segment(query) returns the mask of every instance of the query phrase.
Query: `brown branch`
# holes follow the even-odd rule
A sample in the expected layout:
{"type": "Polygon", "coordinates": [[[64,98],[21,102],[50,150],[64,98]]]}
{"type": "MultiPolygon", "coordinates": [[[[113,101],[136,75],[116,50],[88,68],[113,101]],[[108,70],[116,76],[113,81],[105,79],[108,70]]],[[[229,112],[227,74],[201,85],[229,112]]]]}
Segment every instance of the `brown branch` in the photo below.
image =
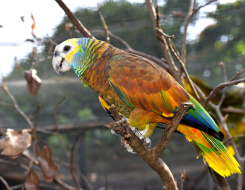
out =
{"type": "Polygon", "coordinates": [[[245,72],[245,68],[239,72],[238,71],[236,75],[234,75],[230,80],[229,78],[229,82],[232,81],[245,72]]]}
{"type": "Polygon", "coordinates": [[[186,114],[186,113],[190,108],[194,109],[194,105],[192,103],[184,102],[185,103],[181,103],[181,104],[176,112],[170,122],[165,129],[160,138],[155,148],[154,149],[153,154],[155,162],[158,159],[165,149],[170,139],[174,133],[174,132],[177,128],[181,120],[186,114]]]}
{"type": "Polygon", "coordinates": [[[24,184],[20,184],[16,185],[10,187],[11,190],[18,189],[24,186],[22,185],[24,184]]]}
{"type": "Polygon", "coordinates": [[[245,110],[243,109],[233,108],[235,107],[230,106],[226,108],[224,108],[220,109],[224,112],[233,113],[241,114],[245,115],[245,110]]]}
{"type": "Polygon", "coordinates": [[[34,127],[32,131],[33,139],[34,143],[33,150],[33,157],[35,157],[35,153],[36,151],[38,155],[39,151],[37,143],[36,129],[39,118],[40,108],[41,110],[41,104],[39,104],[37,108],[36,121],[35,119],[34,127]]]}
{"type": "Polygon", "coordinates": [[[197,9],[193,10],[192,15],[193,15],[202,8],[208,5],[213,2],[216,2],[218,0],[211,0],[205,4],[198,7],[197,9]]]}
{"type": "Polygon", "coordinates": [[[65,4],[62,0],[55,0],[64,11],[67,15],[68,17],[74,25],[75,27],[76,25],[76,27],[84,37],[86,37],[90,38],[95,39],[95,37],[91,35],[91,34],[83,25],[70,10],[65,4]]]}
{"type": "Polygon", "coordinates": [[[0,176],[0,179],[5,186],[7,190],[11,190],[11,189],[8,184],[2,176],[0,176]]]}
{"type": "Polygon", "coordinates": [[[185,179],[186,173],[185,169],[182,175],[181,173],[181,181],[180,190],[183,190],[183,184],[185,179]]]}
{"type": "MultiPolygon", "coordinates": [[[[111,114],[111,116],[117,121],[106,126],[112,129],[118,134],[122,135],[122,141],[126,141],[149,166],[158,173],[166,189],[176,190],[178,189],[175,181],[171,172],[166,164],[159,157],[162,152],[166,146],[167,144],[164,138],[163,140],[162,136],[158,143],[156,148],[149,150],[145,147],[144,143],[134,134],[126,120],[121,120],[121,116],[118,113],[114,105],[113,105],[108,108],[111,114]]],[[[169,124],[166,128],[163,134],[167,134],[163,136],[165,136],[167,141],[169,140],[175,129],[172,128],[177,127],[181,119],[185,114],[187,109],[189,109],[190,105],[188,104],[181,104],[173,118],[169,124]]]]}
{"type": "Polygon", "coordinates": [[[73,144],[71,148],[70,164],[70,170],[73,180],[75,183],[78,189],[79,190],[81,189],[79,182],[78,182],[74,173],[73,159],[74,151],[77,141],[79,140],[80,134],[77,134],[73,144]]]}
{"type": "MultiPolygon", "coordinates": [[[[224,62],[220,62],[220,66],[222,67],[222,70],[224,78],[224,82],[227,82],[227,75],[225,66],[224,62]]],[[[219,108],[222,104],[226,96],[226,88],[224,88],[221,99],[220,100],[217,106],[219,106],[219,108]]]]}
{"type": "Polygon", "coordinates": [[[241,78],[243,79],[239,79],[234,81],[222,83],[216,86],[210,93],[205,102],[204,107],[206,108],[208,103],[219,91],[225,87],[237,84],[243,82],[245,82],[245,78],[241,78]]]}
{"type": "Polygon", "coordinates": [[[173,53],[180,64],[180,65],[182,69],[183,70],[188,82],[190,85],[192,90],[195,95],[196,98],[198,102],[201,102],[200,98],[197,92],[195,87],[194,86],[193,81],[191,80],[189,75],[185,67],[185,65],[178,54],[176,53],[178,52],[173,49],[173,44],[171,40],[170,39],[169,37],[168,40],[168,41],[171,52],[173,53]]]}
{"type": "Polygon", "coordinates": [[[184,64],[186,63],[186,46],[187,34],[187,30],[190,22],[193,15],[192,13],[193,13],[194,0],[190,0],[189,4],[189,8],[188,13],[186,19],[186,20],[184,28],[183,38],[182,47],[181,54],[181,58],[184,64]]]}
{"type": "Polygon", "coordinates": [[[9,107],[14,107],[14,105],[5,103],[5,102],[0,101],[0,105],[6,106],[9,107]]]}
{"type": "Polygon", "coordinates": [[[32,130],[34,127],[31,121],[28,117],[19,107],[17,103],[15,98],[14,97],[10,92],[7,87],[6,83],[6,79],[4,77],[2,80],[2,87],[4,91],[11,99],[13,103],[15,108],[19,113],[21,116],[22,114],[22,117],[26,120],[32,130]]]}
{"type": "Polygon", "coordinates": [[[58,124],[57,111],[60,105],[66,98],[66,96],[64,96],[56,105],[54,109],[55,126],[56,134],[59,139],[59,141],[60,141],[64,152],[67,160],[68,163],[69,161],[69,159],[66,147],[64,142],[58,130],[58,124]]]}
{"type": "Polygon", "coordinates": [[[146,5],[150,16],[153,27],[155,30],[155,36],[158,40],[160,44],[161,49],[165,59],[169,67],[169,73],[183,86],[182,76],[178,74],[178,69],[175,64],[170,52],[166,39],[166,37],[158,30],[162,31],[162,28],[161,30],[158,20],[159,22],[159,15],[156,14],[156,12],[158,12],[157,6],[155,11],[151,0],[145,0],[146,5]]]}
{"type": "Polygon", "coordinates": [[[100,6],[98,10],[99,14],[99,15],[103,24],[105,31],[106,41],[108,44],[110,39],[109,38],[108,31],[108,27],[103,16],[101,12],[101,8],[100,6]]]}
{"type": "Polygon", "coordinates": [[[68,190],[77,190],[77,188],[71,186],[65,183],[57,177],[55,177],[54,182],[58,184],[68,190]]]}

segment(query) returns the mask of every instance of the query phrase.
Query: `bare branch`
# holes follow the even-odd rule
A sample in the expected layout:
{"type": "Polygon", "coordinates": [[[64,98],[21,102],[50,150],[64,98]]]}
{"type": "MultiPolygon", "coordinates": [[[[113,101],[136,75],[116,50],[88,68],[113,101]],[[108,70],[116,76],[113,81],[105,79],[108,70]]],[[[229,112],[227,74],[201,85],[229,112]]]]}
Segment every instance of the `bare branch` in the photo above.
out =
{"type": "Polygon", "coordinates": [[[180,65],[182,69],[183,70],[188,82],[190,85],[192,90],[195,95],[196,98],[198,102],[201,102],[200,98],[196,90],[196,89],[193,84],[192,80],[191,80],[187,71],[185,67],[185,65],[182,61],[180,57],[177,53],[178,52],[173,49],[173,44],[171,40],[170,39],[169,37],[168,40],[168,41],[171,52],[173,53],[180,64],[180,65]]]}
{"type": "Polygon", "coordinates": [[[209,101],[223,88],[229,86],[237,84],[243,82],[245,82],[245,78],[243,78],[241,79],[229,82],[222,83],[216,86],[213,90],[214,91],[211,91],[205,102],[204,107],[206,108],[209,101]]]}
{"type": "Polygon", "coordinates": [[[187,35],[187,31],[189,24],[191,20],[191,19],[196,12],[202,8],[217,0],[212,0],[203,5],[198,7],[197,9],[193,10],[194,2],[194,0],[190,0],[188,13],[186,19],[184,29],[183,38],[181,54],[181,57],[184,64],[186,63],[186,45],[187,35]]]}
{"type": "Polygon", "coordinates": [[[192,17],[193,13],[192,15],[193,12],[194,0],[190,0],[189,4],[189,8],[185,23],[183,37],[182,47],[181,56],[182,60],[185,65],[186,62],[186,48],[187,32],[188,26],[192,17]]]}
{"type": "Polygon", "coordinates": [[[218,0],[210,0],[210,1],[203,5],[198,7],[197,9],[193,10],[192,15],[193,15],[202,8],[208,5],[213,2],[216,2],[218,0]]]}
{"type": "Polygon", "coordinates": [[[9,107],[14,107],[14,105],[5,103],[5,102],[0,101],[0,105],[6,106],[9,107]]]}
{"type": "Polygon", "coordinates": [[[108,27],[103,16],[101,12],[101,8],[99,6],[98,13],[99,11],[99,15],[103,24],[105,31],[106,41],[108,44],[110,39],[109,38],[108,31],[108,27]]]}
{"type": "Polygon", "coordinates": [[[59,141],[60,141],[64,152],[67,160],[68,163],[69,161],[69,159],[66,147],[64,142],[61,136],[58,131],[58,124],[57,111],[60,105],[66,98],[66,96],[64,96],[57,104],[54,109],[55,126],[56,134],[59,139],[59,141]]]}
{"type": "Polygon", "coordinates": [[[190,108],[194,109],[194,105],[193,104],[188,102],[183,102],[185,103],[181,103],[181,104],[176,112],[170,122],[165,129],[158,142],[155,148],[154,149],[153,154],[155,162],[158,159],[165,149],[170,139],[174,133],[174,132],[177,128],[181,120],[186,114],[186,113],[190,108]]]}
{"type": "Polygon", "coordinates": [[[181,173],[181,181],[180,190],[183,190],[183,185],[185,178],[186,172],[185,169],[182,175],[181,173]]]}
{"type": "Polygon", "coordinates": [[[245,72],[245,68],[243,69],[230,79],[229,78],[229,82],[232,81],[245,72]]]}
{"type": "MultiPolygon", "coordinates": [[[[224,62],[220,62],[220,66],[221,65],[224,78],[224,82],[227,82],[227,75],[225,66],[224,62]]],[[[219,106],[219,108],[222,104],[225,98],[226,94],[226,88],[224,88],[221,99],[220,100],[217,106],[219,106]]]]}
{"type": "Polygon", "coordinates": [[[78,189],[78,190],[81,189],[81,188],[78,181],[77,180],[73,170],[74,170],[73,161],[74,150],[77,142],[79,140],[80,134],[77,134],[73,144],[71,148],[70,164],[70,170],[73,180],[75,183],[78,189]]]}
{"type": "Polygon", "coordinates": [[[243,109],[233,108],[235,107],[230,106],[226,108],[224,108],[220,109],[224,112],[232,113],[236,113],[245,115],[245,110],[243,109]]]}
{"type": "Polygon", "coordinates": [[[155,28],[157,23],[156,22],[156,13],[154,8],[152,4],[152,0],[145,0],[146,5],[149,13],[150,15],[151,20],[153,27],[154,28],[155,28]]]}
{"type": "Polygon", "coordinates": [[[11,189],[8,184],[2,176],[0,176],[0,179],[5,186],[7,190],[11,190],[11,189]]]}
{"type": "Polygon", "coordinates": [[[86,37],[90,38],[95,39],[95,37],[91,35],[91,34],[83,25],[75,16],[70,10],[64,3],[62,0],[55,0],[64,11],[67,15],[71,21],[76,27],[84,37],[86,37]]]}
{"type": "Polygon", "coordinates": [[[35,119],[34,127],[32,131],[33,139],[34,143],[33,150],[33,157],[35,157],[35,153],[36,151],[38,155],[39,152],[37,142],[36,129],[39,118],[40,108],[41,110],[41,104],[39,104],[37,108],[36,121],[35,119]]]}
{"type": "Polygon", "coordinates": [[[13,103],[15,108],[19,113],[21,116],[22,114],[22,117],[26,120],[32,130],[34,127],[31,121],[28,117],[19,107],[17,103],[15,98],[14,97],[10,92],[7,87],[6,83],[6,79],[4,77],[2,80],[2,87],[4,91],[11,99],[13,103]]]}

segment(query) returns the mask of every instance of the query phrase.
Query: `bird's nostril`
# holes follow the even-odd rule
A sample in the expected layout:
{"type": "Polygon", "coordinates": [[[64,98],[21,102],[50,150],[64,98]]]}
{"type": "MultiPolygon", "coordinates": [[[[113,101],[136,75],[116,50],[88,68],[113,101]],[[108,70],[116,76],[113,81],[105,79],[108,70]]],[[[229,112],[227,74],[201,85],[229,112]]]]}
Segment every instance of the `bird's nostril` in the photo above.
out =
{"type": "Polygon", "coordinates": [[[58,57],[58,52],[56,50],[54,53],[55,58],[57,55],[58,57]]]}

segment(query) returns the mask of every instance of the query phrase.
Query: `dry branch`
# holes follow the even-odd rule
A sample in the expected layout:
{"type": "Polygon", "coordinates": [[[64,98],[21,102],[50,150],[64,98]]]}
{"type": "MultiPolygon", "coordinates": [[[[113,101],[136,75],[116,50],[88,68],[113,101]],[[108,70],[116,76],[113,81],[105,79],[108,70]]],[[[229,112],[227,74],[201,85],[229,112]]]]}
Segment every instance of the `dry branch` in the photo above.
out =
{"type": "Polygon", "coordinates": [[[108,31],[108,27],[103,16],[101,12],[101,8],[98,9],[99,15],[100,17],[104,27],[105,31],[106,40],[105,40],[108,44],[110,39],[109,38],[108,31]]]}
{"type": "Polygon", "coordinates": [[[4,91],[11,99],[13,103],[15,108],[19,113],[21,116],[22,114],[22,117],[26,120],[29,125],[31,129],[34,129],[34,127],[31,121],[28,117],[19,107],[17,103],[15,98],[14,97],[10,92],[8,89],[7,85],[6,84],[6,80],[4,77],[2,80],[2,87],[4,91]]]}
{"type": "Polygon", "coordinates": [[[174,132],[177,128],[181,120],[186,114],[186,113],[190,108],[194,109],[194,105],[192,103],[184,102],[185,103],[181,103],[181,104],[176,112],[170,122],[165,129],[160,138],[155,148],[154,149],[153,154],[155,162],[158,159],[165,149],[170,139],[174,133],[174,132]]]}
{"type": "Polygon", "coordinates": [[[233,108],[235,107],[230,106],[226,108],[224,108],[220,109],[224,112],[232,113],[236,113],[245,115],[245,110],[243,109],[233,108]]]}
{"type": "Polygon", "coordinates": [[[208,103],[219,91],[225,87],[237,84],[243,82],[245,82],[245,78],[243,78],[241,79],[229,82],[225,82],[218,85],[213,89],[207,98],[205,102],[204,107],[206,108],[208,103]]]}
{"type": "Polygon", "coordinates": [[[90,38],[95,39],[91,34],[83,25],[75,16],[70,10],[64,3],[62,0],[55,0],[64,11],[67,15],[71,21],[76,27],[84,37],[86,37],[90,38]]]}
{"type": "Polygon", "coordinates": [[[80,135],[81,134],[77,134],[73,144],[71,148],[70,164],[70,170],[73,180],[74,181],[76,185],[78,190],[82,189],[81,188],[79,182],[78,182],[74,173],[73,159],[74,155],[74,150],[77,142],[78,142],[80,135]]]}
{"type": "Polygon", "coordinates": [[[0,179],[6,188],[7,190],[11,190],[11,189],[8,184],[2,176],[0,176],[0,179]]]}

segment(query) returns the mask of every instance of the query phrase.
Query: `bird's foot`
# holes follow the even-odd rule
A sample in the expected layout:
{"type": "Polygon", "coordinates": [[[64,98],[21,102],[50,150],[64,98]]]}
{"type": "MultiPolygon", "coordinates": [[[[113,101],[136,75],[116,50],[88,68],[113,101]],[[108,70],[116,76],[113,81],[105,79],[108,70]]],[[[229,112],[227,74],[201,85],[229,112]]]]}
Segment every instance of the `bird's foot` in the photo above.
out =
{"type": "Polygon", "coordinates": [[[119,135],[112,129],[111,128],[111,133],[114,135],[119,135]]]}
{"type": "Polygon", "coordinates": [[[127,151],[128,152],[134,154],[136,154],[136,152],[134,152],[133,148],[125,141],[123,145],[126,149],[127,151]]]}
{"type": "Polygon", "coordinates": [[[144,141],[144,143],[149,144],[148,147],[149,149],[151,146],[151,142],[150,138],[146,137],[145,138],[145,133],[146,135],[147,131],[141,131],[133,127],[131,127],[131,128],[135,134],[139,139],[143,139],[144,141]]]}

